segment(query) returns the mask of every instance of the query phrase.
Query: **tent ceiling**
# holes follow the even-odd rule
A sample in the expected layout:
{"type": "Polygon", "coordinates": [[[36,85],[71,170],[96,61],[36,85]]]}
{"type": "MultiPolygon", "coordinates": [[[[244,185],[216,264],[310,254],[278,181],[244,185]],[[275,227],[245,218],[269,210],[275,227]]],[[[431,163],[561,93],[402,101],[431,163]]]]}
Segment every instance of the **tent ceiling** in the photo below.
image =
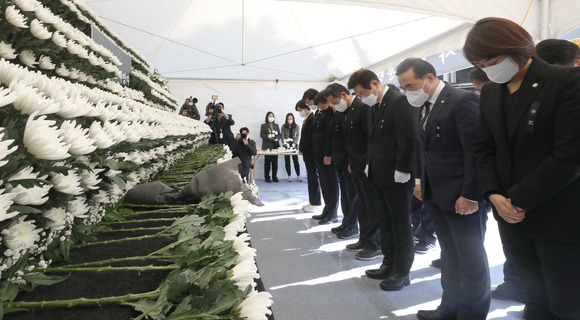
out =
{"type": "MultiPolygon", "coordinates": [[[[286,1],[264,0],[174,0],[170,1],[148,0],[90,0],[86,3],[117,33],[149,60],[165,77],[174,78],[260,80],[283,80],[312,81],[342,78],[362,67],[381,71],[396,64],[406,56],[413,55],[422,57],[448,50],[461,48],[469,24],[484,16],[502,16],[521,23],[539,39],[540,1],[522,0],[498,1],[452,0],[440,1],[422,0],[394,1],[382,0],[286,1]]],[[[551,15],[580,11],[580,1],[552,0],[551,15]]],[[[559,18],[552,22],[552,35],[561,35],[578,25],[572,16],[569,20],[559,18]]]]}

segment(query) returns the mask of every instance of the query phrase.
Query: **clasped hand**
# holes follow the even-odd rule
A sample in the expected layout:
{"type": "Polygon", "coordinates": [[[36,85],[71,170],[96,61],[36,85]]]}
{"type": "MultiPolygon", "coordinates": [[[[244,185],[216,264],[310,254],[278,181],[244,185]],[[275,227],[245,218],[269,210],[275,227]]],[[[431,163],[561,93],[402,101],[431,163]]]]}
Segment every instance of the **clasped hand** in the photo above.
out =
{"type": "Polygon", "coordinates": [[[526,210],[520,208],[513,205],[510,199],[503,196],[499,194],[493,194],[489,196],[489,199],[493,204],[498,213],[506,222],[511,223],[519,223],[525,219],[526,210]]]}

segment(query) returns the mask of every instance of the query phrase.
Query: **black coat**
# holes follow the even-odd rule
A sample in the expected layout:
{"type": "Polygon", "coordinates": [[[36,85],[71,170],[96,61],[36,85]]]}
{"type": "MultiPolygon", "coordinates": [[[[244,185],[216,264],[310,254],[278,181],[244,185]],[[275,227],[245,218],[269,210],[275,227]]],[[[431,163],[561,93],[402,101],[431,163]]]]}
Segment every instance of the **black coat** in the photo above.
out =
{"type": "Polygon", "coordinates": [[[331,148],[329,140],[329,137],[331,133],[331,121],[333,117],[334,113],[332,108],[328,107],[327,109],[321,111],[317,111],[315,115],[314,122],[313,144],[314,154],[314,159],[320,163],[323,163],[324,156],[331,156],[331,148]]]}
{"type": "Polygon", "coordinates": [[[250,139],[248,141],[248,145],[245,145],[241,139],[237,140],[234,140],[230,146],[231,151],[233,157],[238,157],[241,161],[240,167],[241,167],[240,174],[247,176],[251,167],[251,157],[257,153],[256,145],[254,140],[250,139]]]}
{"type": "Polygon", "coordinates": [[[413,108],[408,102],[406,96],[395,90],[389,89],[381,100],[375,115],[373,115],[372,109],[367,112],[367,123],[369,135],[368,157],[369,165],[369,177],[378,185],[382,187],[394,186],[396,182],[394,180],[394,174],[395,170],[407,173],[411,172],[413,149],[415,139],[414,136],[414,129],[412,116],[413,108]]]}
{"type": "Polygon", "coordinates": [[[425,127],[425,133],[419,128],[419,112],[415,113],[415,129],[417,133],[418,148],[418,154],[415,161],[420,161],[420,171],[423,199],[435,202],[446,212],[455,212],[455,203],[460,196],[478,202],[483,200],[478,184],[475,166],[475,145],[477,122],[479,112],[478,97],[474,94],[462,89],[453,88],[449,84],[445,84],[430,112],[425,127]]]}
{"type": "Polygon", "coordinates": [[[276,149],[280,147],[280,143],[281,133],[278,124],[274,123],[268,123],[270,122],[261,124],[260,132],[260,136],[262,139],[262,150],[272,149],[271,150],[276,149]],[[273,131],[277,132],[277,136],[274,140],[269,138],[268,135],[275,132],[273,131]]]}
{"type": "Polygon", "coordinates": [[[367,114],[371,109],[358,98],[353,98],[351,105],[344,113],[345,121],[345,125],[344,129],[345,133],[345,141],[348,153],[348,160],[352,171],[357,173],[362,174],[367,164],[368,139],[367,118],[367,114]]]}
{"type": "Polygon", "coordinates": [[[215,118],[209,119],[205,118],[204,122],[209,125],[212,130],[212,134],[209,140],[209,144],[217,144],[217,143],[229,145],[235,140],[233,134],[231,130],[231,126],[235,124],[231,114],[228,114],[227,117],[215,118]]]}
{"type": "Polygon", "coordinates": [[[313,154],[313,147],[314,125],[314,120],[315,116],[314,113],[310,113],[304,120],[302,124],[302,128],[300,138],[299,147],[299,151],[305,154],[313,154]]]}
{"type": "MultiPolygon", "coordinates": [[[[478,172],[482,191],[486,196],[497,193],[511,199],[513,205],[527,210],[523,225],[530,237],[538,238],[568,243],[580,243],[577,233],[580,228],[580,211],[577,200],[580,196],[580,68],[571,68],[549,65],[535,56],[514,98],[514,102],[507,119],[503,110],[505,85],[490,83],[484,87],[481,97],[481,115],[479,123],[476,154],[478,172]]],[[[496,219],[503,219],[494,212],[496,219]]]]}
{"type": "Polygon", "coordinates": [[[344,130],[345,124],[344,117],[345,119],[345,112],[335,112],[330,124],[331,131],[329,137],[329,141],[331,148],[331,161],[333,165],[337,168],[346,170],[349,164],[348,159],[347,147],[346,143],[344,130]]]}

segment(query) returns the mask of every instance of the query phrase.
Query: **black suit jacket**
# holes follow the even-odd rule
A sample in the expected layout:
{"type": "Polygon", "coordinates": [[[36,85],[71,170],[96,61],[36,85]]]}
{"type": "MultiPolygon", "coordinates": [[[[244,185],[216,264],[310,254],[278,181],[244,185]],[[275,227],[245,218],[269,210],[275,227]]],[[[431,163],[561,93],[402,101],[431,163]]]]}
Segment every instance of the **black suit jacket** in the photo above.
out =
{"type": "Polygon", "coordinates": [[[251,157],[257,153],[256,145],[254,140],[250,139],[248,141],[248,145],[245,145],[241,139],[237,140],[234,139],[230,146],[232,152],[232,156],[240,158],[242,166],[248,170],[251,166],[251,157]]]}
{"type": "Polygon", "coordinates": [[[231,126],[235,124],[231,114],[227,114],[227,117],[221,117],[208,120],[207,118],[203,121],[209,125],[212,130],[212,135],[211,135],[208,143],[211,144],[217,144],[217,143],[229,145],[235,140],[233,134],[231,130],[231,126]]]}
{"type": "MultiPolygon", "coordinates": [[[[514,95],[514,103],[506,120],[503,109],[505,85],[490,83],[484,87],[481,98],[481,109],[482,113],[479,124],[477,147],[477,164],[482,190],[486,196],[496,193],[509,197],[514,205],[527,210],[526,217],[522,223],[529,236],[557,241],[580,243],[577,233],[580,228],[580,211],[577,206],[580,195],[580,68],[571,68],[549,65],[535,56],[519,88],[514,95]]],[[[495,213],[497,219],[503,219],[495,213]]]]}
{"type": "Polygon", "coordinates": [[[302,128],[300,136],[299,147],[299,151],[305,154],[309,155],[313,155],[313,146],[314,124],[314,117],[315,117],[314,113],[310,113],[304,120],[302,124],[302,128]]]}
{"type": "Polygon", "coordinates": [[[332,108],[328,107],[328,108],[322,111],[317,111],[315,115],[314,122],[313,144],[314,158],[317,162],[323,163],[323,158],[326,156],[331,156],[331,149],[328,137],[330,136],[331,130],[331,122],[334,112],[332,108]]]}
{"type": "Polygon", "coordinates": [[[371,109],[358,98],[354,98],[350,107],[344,112],[345,120],[345,126],[344,130],[345,134],[345,140],[348,153],[348,160],[352,171],[357,173],[362,174],[367,164],[368,134],[367,123],[368,119],[367,114],[371,109]]]}
{"type": "Polygon", "coordinates": [[[331,131],[329,137],[329,141],[331,148],[331,154],[332,164],[337,168],[346,170],[349,164],[348,160],[348,156],[344,130],[345,124],[345,112],[335,112],[330,124],[332,125],[330,127],[331,131]]]}
{"type": "Polygon", "coordinates": [[[411,172],[412,159],[414,140],[414,131],[412,115],[412,107],[408,102],[406,96],[390,88],[382,98],[374,116],[372,111],[367,112],[367,123],[369,135],[369,149],[368,153],[369,173],[369,177],[379,186],[386,187],[395,185],[394,176],[395,170],[407,173],[411,172]]]}
{"type": "Polygon", "coordinates": [[[478,184],[475,166],[475,145],[477,125],[479,110],[479,100],[476,95],[465,90],[453,88],[449,84],[445,84],[430,112],[426,123],[424,133],[419,126],[419,112],[415,112],[415,126],[418,144],[418,156],[415,160],[420,160],[420,172],[423,200],[436,202],[445,212],[455,212],[455,202],[461,196],[467,199],[479,202],[483,200],[478,184]]]}
{"type": "Polygon", "coordinates": [[[280,145],[279,140],[280,142],[281,133],[278,124],[274,123],[271,123],[267,122],[269,123],[264,123],[261,125],[260,132],[260,136],[262,139],[262,150],[272,149],[276,149],[281,146],[280,145]],[[276,140],[272,140],[267,136],[271,133],[275,133],[273,131],[277,132],[277,136],[276,140]],[[272,128],[271,130],[270,128],[270,124],[272,128]]]}

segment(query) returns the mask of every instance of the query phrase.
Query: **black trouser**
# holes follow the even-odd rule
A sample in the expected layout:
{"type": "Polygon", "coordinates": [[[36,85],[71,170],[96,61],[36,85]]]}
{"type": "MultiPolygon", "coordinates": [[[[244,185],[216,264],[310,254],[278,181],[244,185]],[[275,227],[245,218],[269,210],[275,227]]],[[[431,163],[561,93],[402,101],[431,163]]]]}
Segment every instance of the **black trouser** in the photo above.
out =
{"type": "Polygon", "coordinates": [[[273,179],[277,179],[278,162],[278,156],[265,156],[264,165],[264,178],[267,180],[271,179],[270,178],[270,167],[272,171],[272,177],[273,179]]]}
{"type": "Polygon", "coordinates": [[[377,219],[381,237],[381,249],[384,255],[383,264],[392,267],[392,274],[403,276],[409,274],[414,258],[414,247],[410,213],[410,202],[408,184],[402,183],[387,187],[382,187],[373,182],[376,198],[377,219]]]}
{"type": "Polygon", "coordinates": [[[358,230],[357,219],[358,221],[358,198],[356,190],[354,184],[353,178],[346,168],[336,168],[340,189],[340,195],[341,207],[343,214],[343,219],[341,224],[346,227],[351,228],[358,230]]]}
{"type": "Polygon", "coordinates": [[[315,162],[313,154],[307,153],[303,153],[303,160],[305,164],[306,168],[307,176],[307,180],[309,199],[309,203],[316,206],[321,205],[321,196],[319,180],[315,162]]]}
{"type": "Polygon", "coordinates": [[[298,155],[294,155],[290,156],[291,155],[286,155],[284,156],[285,162],[285,166],[288,177],[292,176],[291,175],[290,157],[292,157],[292,159],[294,166],[295,172],[297,176],[300,176],[300,167],[299,162],[298,155]]]}
{"type": "Polygon", "coordinates": [[[522,223],[516,224],[510,224],[502,220],[498,222],[500,234],[504,243],[510,250],[513,262],[520,277],[526,295],[527,301],[523,316],[528,320],[550,319],[571,320],[580,318],[580,244],[565,244],[539,239],[535,239],[526,234],[522,223]]]}
{"type": "Polygon", "coordinates": [[[238,170],[241,177],[246,183],[251,183],[249,180],[249,173],[251,168],[251,164],[242,162],[243,163],[238,164],[238,170]]]}
{"type": "Polygon", "coordinates": [[[484,241],[486,229],[487,213],[481,206],[477,212],[469,215],[461,215],[454,212],[447,212],[434,202],[428,200],[424,202],[432,216],[441,250],[441,285],[443,290],[441,302],[441,307],[456,314],[457,319],[482,320],[486,319],[489,310],[491,298],[489,267],[484,245],[484,241]]]}
{"type": "Polygon", "coordinates": [[[520,277],[516,270],[515,263],[514,265],[512,254],[508,246],[502,241],[502,246],[504,254],[506,259],[503,266],[504,282],[517,289],[523,292],[523,288],[520,277]]]}
{"type": "Polygon", "coordinates": [[[353,170],[352,174],[358,198],[357,204],[358,210],[358,219],[360,231],[359,240],[364,246],[366,248],[372,250],[378,250],[380,247],[380,234],[377,221],[376,213],[376,209],[373,208],[375,202],[374,189],[371,182],[364,173],[358,173],[353,170]]]}
{"type": "Polygon", "coordinates": [[[328,218],[333,219],[337,217],[338,202],[339,198],[339,194],[338,181],[335,169],[333,165],[326,165],[318,161],[315,161],[317,170],[319,175],[320,186],[322,191],[322,196],[324,200],[325,205],[323,210],[321,214],[324,218],[328,218]]]}

